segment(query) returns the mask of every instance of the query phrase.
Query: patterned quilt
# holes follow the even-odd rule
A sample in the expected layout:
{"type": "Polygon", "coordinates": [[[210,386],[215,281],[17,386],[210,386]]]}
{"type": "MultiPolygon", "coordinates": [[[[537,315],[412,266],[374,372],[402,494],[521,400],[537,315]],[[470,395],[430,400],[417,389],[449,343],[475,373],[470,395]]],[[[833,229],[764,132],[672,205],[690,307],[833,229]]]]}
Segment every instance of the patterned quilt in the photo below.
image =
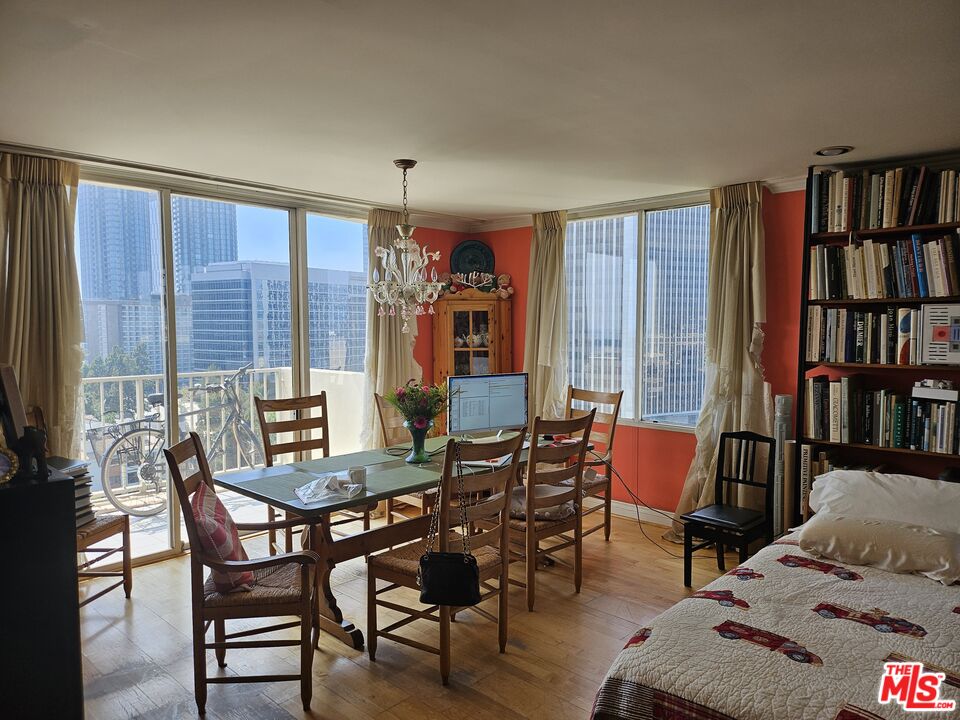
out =
{"type": "Polygon", "coordinates": [[[818,560],[800,550],[792,536],[787,536],[637,630],[611,667],[596,697],[593,720],[854,720],[866,718],[960,718],[960,586],[945,587],[922,576],[894,574],[868,567],[840,565],[818,560]],[[906,712],[899,703],[879,704],[878,695],[885,662],[923,662],[925,672],[943,672],[939,698],[957,700],[955,712],[906,712]]]}

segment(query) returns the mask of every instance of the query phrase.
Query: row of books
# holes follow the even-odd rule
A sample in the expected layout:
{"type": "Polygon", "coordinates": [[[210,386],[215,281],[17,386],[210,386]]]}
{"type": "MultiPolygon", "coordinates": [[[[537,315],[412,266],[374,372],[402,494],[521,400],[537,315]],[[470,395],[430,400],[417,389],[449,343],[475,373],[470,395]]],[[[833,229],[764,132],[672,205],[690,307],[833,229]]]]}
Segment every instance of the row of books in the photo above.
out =
{"type": "MultiPolygon", "coordinates": [[[[821,475],[836,469],[879,471],[883,469],[882,465],[871,465],[857,464],[837,464],[829,452],[819,450],[808,444],[801,444],[800,449],[800,462],[799,477],[790,481],[793,488],[794,483],[799,484],[800,506],[801,516],[804,521],[808,520],[811,514],[809,506],[809,496],[815,478],[821,475]]],[[[788,441],[785,448],[786,452],[791,458],[795,457],[796,449],[795,441],[788,441]]],[[[792,462],[790,468],[794,467],[792,462]]]]}
{"type": "Polygon", "coordinates": [[[91,497],[92,479],[88,471],[88,463],[81,460],[75,460],[59,457],[52,457],[47,460],[49,467],[74,479],[75,492],[76,527],[79,528],[94,521],[96,516],[91,497]]]}
{"type": "Polygon", "coordinates": [[[910,166],[881,170],[819,171],[812,177],[811,232],[842,232],[867,229],[954,222],[960,220],[958,197],[960,193],[960,181],[957,170],[935,171],[925,166],[910,166]]]}
{"type": "Polygon", "coordinates": [[[960,255],[960,238],[955,232],[927,241],[919,234],[893,242],[875,242],[869,239],[844,246],[823,244],[810,247],[810,265],[808,295],[811,300],[866,299],[945,297],[960,294],[960,271],[957,266],[960,255]]]}
{"type": "MultiPolygon", "coordinates": [[[[808,378],[806,392],[806,436],[812,439],[846,444],[850,443],[960,455],[960,427],[957,416],[958,391],[950,387],[932,387],[918,383],[907,393],[886,389],[869,389],[865,387],[862,378],[856,375],[833,380],[824,375],[808,378]]],[[[944,381],[922,381],[942,385],[950,385],[944,381]]]]}
{"type": "Polygon", "coordinates": [[[805,359],[809,362],[917,365],[921,362],[920,332],[922,312],[916,309],[887,306],[884,310],[866,311],[844,308],[832,308],[810,305],[807,309],[807,331],[805,359]]]}

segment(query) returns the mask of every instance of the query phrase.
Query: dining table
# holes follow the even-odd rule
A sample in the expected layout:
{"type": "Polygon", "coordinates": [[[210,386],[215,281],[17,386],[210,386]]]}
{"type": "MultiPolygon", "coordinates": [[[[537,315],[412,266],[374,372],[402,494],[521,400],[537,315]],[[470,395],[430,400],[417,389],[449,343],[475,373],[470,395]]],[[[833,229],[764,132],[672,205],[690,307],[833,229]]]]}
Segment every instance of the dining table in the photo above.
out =
{"type": "MultiPolygon", "coordinates": [[[[398,544],[396,525],[387,525],[361,532],[339,536],[331,532],[330,514],[338,511],[364,508],[388,499],[436,488],[442,471],[443,452],[450,436],[426,439],[426,449],[431,455],[430,463],[408,464],[404,458],[409,448],[398,447],[368,450],[215,475],[214,480],[218,486],[285,511],[289,517],[298,516],[307,521],[309,530],[309,548],[320,556],[316,579],[320,609],[320,629],[348,645],[359,650],[364,646],[363,632],[351,621],[343,617],[330,582],[330,576],[336,565],[398,544]],[[308,504],[301,501],[294,490],[319,477],[333,473],[345,476],[350,468],[366,468],[366,489],[351,497],[333,497],[308,504]]],[[[427,534],[430,516],[419,516],[403,522],[406,537],[414,529],[408,523],[422,524],[422,538],[427,534]]],[[[465,473],[484,472],[481,468],[463,467],[465,473]]]]}

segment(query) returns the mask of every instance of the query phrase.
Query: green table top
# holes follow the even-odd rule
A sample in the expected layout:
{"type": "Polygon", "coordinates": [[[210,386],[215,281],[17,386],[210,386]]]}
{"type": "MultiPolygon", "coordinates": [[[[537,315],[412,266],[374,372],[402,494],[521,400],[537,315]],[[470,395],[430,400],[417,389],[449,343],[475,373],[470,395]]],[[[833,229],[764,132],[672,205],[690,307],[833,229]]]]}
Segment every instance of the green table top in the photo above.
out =
{"type": "Polygon", "coordinates": [[[437,453],[431,462],[423,464],[407,464],[402,455],[392,454],[383,449],[364,451],[313,460],[216,475],[215,482],[221,487],[304,517],[313,517],[351,508],[363,507],[379,501],[436,487],[442,470],[443,448],[450,437],[439,437],[426,440],[426,450],[437,453]],[[365,466],[367,470],[367,490],[351,498],[335,498],[306,506],[293,491],[324,473],[344,472],[354,466],[365,466]]]}

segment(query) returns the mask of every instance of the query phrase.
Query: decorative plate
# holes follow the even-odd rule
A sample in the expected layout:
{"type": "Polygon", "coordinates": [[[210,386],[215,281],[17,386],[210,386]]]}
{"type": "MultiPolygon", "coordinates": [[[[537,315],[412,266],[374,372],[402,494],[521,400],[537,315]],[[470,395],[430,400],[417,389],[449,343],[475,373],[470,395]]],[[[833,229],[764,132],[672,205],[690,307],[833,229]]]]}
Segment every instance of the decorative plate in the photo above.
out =
{"type": "Polygon", "coordinates": [[[492,249],[479,240],[466,240],[457,245],[451,253],[451,272],[467,274],[474,272],[492,274],[494,270],[495,259],[492,249]]]}
{"type": "Polygon", "coordinates": [[[0,485],[9,482],[17,472],[19,465],[18,457],[10,450],[6,448],[0,447],[0,485]]]}

